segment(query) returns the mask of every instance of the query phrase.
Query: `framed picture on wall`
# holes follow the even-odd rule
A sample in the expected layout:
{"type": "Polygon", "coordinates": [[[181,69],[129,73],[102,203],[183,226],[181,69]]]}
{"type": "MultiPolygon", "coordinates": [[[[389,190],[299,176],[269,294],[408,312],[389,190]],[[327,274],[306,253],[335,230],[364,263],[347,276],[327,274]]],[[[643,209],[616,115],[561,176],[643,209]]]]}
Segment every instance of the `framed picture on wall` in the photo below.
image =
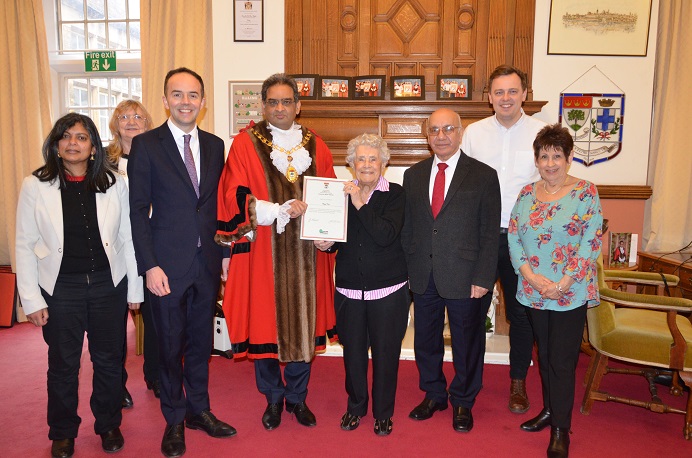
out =
{"type": "Polygon", "coordinates": [[[300,100],[312,100],[317,99],[318,93],[315,89],[317,85],[319,77],[317,74],[294,74],[289,76],[295,80],[298,88],[298,92],[300,100]]]}
{"type": "Polygon", "coordinates": [[[610,235],[610,246],[609,244],[610,252],[610,266],[619,266],[628,264],[630,257],[630,252],[632,244],[632,233],[618,233],[612,232],[610,235]]]}
{"type": "Polygon", "coordinates": [[[234,8],[233,29],[235,42],[264,42],[264,27],[263,0],[234,0],[234,8]]]}
{"type": "Polygon", "coordinates": [[[349,77],[341,76],[320,76],[318,88],[320,89],[319,98],[322,99],[347,100],[352,98],[352,81],[349,77]]]}
{"type": "Polygon", "coordinates": [[[424,99],[425,95],[425,86],[424,77],[421,75],[406,75],[402,76],[391,76],[390,89],[391,99],[409,98],[410,99],[424,99]]]}
{"type": "Polygon", "coordinates": [[[472,92],[472,79],[471,75],[438,75],[437,80],[437,99],[440,100],[444,99],[457,100],[470,100],[472,92]]]}
{"type": "Polygon", "coordinates": [[[261,93],[262,81],[229,81],[229,111],[230,109],[229,123],[230,139],[236,135],[253,120],[256,123],[263,119],[263,115],[261,93]]]}
{"type": "Polygon", "coordinates": [[[354,84],[354,99],[384,99],[385,91],[385,77],[380,75],[366,75],[364,76],[358,76],[353,78],[354,84]]]}
{"type": "Polygon", "coordinates": [[[651,0],[583,0],[576,2],[551,0],[547,54],[580,55],[639,56],[646,56],[647,54],[651,7],[651,0]]]}

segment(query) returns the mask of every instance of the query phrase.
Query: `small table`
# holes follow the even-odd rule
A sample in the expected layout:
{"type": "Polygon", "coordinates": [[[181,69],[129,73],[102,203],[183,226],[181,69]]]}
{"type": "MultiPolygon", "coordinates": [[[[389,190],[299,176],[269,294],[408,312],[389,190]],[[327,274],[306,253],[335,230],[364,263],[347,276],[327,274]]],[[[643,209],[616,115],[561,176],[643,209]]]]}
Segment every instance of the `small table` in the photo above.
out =
{"type": "Polygon", "coordinates": [[[680,278],[678,286],[672,289],[672,295],[689,299],[692,299],[692,251],[687,251],[671,254],[641,251],[638,252],[639,257],[640,271],[647,272],[655,272],[675,275],[680,278]]]}

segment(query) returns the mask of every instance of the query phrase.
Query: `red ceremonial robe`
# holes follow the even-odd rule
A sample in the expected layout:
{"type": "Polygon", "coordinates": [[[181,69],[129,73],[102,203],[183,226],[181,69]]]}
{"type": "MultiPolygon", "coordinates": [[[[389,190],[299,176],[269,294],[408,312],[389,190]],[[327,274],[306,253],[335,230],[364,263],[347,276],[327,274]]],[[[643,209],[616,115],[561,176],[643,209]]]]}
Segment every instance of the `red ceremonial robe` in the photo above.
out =
{"type": "MultiPolygon", "coordinates": [[[[281,204],[292,198],[302,199],[302,175],[308,175],[335,178],[332,155],[323,140],[313,133],[305,148],[310,154],[313,164],[292,184],[270,161],[271,148],[260,141],[250,130],[254,128],[270,141],[272,137],[265,120],[256,125],[252,123],[234,138],[219,184],[217,241],[233,241],[231,260],[224,294],[223,307],[235,358],[276,358],[283,362],[298,361],[310,362],[316,351],[325,350],[327,337],[335,339],[334,285],[333,280],[334,255],[318,251],[311,241],[299,240],[300,218],[291,219],[283,234],[276,234],[276,223],[269,226],[257,226],[255,215],[255,199],[281,204]],[[250,241],[246,236],[251,229],[255,232],[254,241],[250,241]]],[[[302,127],[304,137],[309,131],[302,127]]]]}

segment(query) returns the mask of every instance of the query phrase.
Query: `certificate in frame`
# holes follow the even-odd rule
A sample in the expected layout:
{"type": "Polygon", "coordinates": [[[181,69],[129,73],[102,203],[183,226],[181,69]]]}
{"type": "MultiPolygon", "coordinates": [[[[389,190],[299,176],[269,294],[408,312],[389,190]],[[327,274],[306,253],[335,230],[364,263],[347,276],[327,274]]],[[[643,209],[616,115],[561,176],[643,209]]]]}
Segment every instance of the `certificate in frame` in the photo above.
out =
{"type": "Polygon", "coordinates": [[[256,123],[263,119],[263,114],[261,96],[262,81],[229,81],[229,138],[233,138],[237,134],[252,121],[256,123]]]}
{"type": "Polygon", "coordinates": [[[234,39],[235,42],[264,42],[264,27],[263,4],[263,0],[234,0],[234,19],[233,23],[234,39]]]}
{"type": "Polygon", "coordinates": [[[343,191],[343,183],[349,180],[307,176],[304,176],[303,189],[303,201],[308,204],[307,210],[301,219],[301,227],[300,238],[304,240],[324,240],[338,242],[347,242],[347,234],[348,204],[347,196],[343,191]]]}

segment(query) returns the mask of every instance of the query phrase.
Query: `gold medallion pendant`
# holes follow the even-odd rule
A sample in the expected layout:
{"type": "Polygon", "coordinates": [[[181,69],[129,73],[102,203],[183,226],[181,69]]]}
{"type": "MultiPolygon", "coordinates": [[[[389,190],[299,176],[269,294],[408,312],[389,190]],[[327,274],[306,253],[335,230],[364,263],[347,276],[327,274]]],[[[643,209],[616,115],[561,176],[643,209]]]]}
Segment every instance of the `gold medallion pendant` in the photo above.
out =
{"type": "Polygon", "coordinates": [[[295,183],[298,179],[298,175],[297,170],[292,166],[294,165],[289,165],[286,171],[285,175],[287,179],[290,183],[295,183]]]}

